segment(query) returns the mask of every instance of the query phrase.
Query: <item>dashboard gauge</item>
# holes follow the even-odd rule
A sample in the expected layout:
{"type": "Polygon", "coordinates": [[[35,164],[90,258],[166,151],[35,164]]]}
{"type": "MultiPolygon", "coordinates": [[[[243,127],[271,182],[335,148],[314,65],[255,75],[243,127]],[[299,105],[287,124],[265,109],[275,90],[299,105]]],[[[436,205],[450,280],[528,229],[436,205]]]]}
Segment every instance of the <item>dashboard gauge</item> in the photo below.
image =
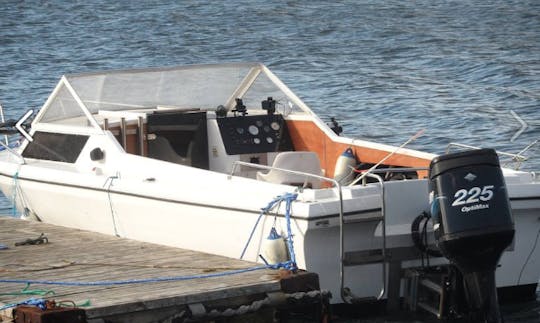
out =
{"type": "MultiPolygon", "coordinates": [[[[215,120],[219,128],[219,134],[222,140],[222,144],[228,156],[242,155],[251,156],[263,156],[268,153],[277,153],[281,151],[290,151],[294,150],[287,123],[281,114],[269,114],[260,112],[252,115],[232,115],[217,117],[215,120]]],[[[261,163],[266,164],[267,160],[261,157],[261,163]]]]}
{"type": "Polygon", "coordinates": [[[250,125],[248,128],[249,133],[252,135],[258,135],[259,131],[259,128],[258,127],[254,125],[250,125]]]}

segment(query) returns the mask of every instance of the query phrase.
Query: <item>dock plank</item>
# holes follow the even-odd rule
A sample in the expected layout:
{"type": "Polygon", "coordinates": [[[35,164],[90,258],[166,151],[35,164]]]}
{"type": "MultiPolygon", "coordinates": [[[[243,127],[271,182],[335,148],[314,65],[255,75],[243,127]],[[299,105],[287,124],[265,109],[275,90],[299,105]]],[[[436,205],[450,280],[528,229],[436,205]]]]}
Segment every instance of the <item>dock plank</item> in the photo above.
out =
{"type": "MultiPolygon", "coordinates": [[[[182,249],[135,241],[107,235],[31,221],[26,221],[0,215],[0,243],[10,247],[0,251],[0,280],[14,279],[31,280],[88,282],[97,281],[112,281],[212,274],[227,271],[254,267],[260,264],[182,249]],[[42,232],[46,234],[49,244],[16,246],[15,242],[38,237],[42,232]]],[[[89,301],[91,305],[84,308],[90,319],[114,315],[126,315],[156,309],[186,306],[190,304],[217,301],[241,297],[258,297],[262,294],[280,292],[282,288],[278,272],[270,269],[263,269],[233,275],[199,279],[110,286],[71,286],[36,284],[31,284],[30,289],[52,290],[55,294],[46,296],[58,300],[69,300],[78,304],[89,301]]],[[[20,302],[30,297],[29,295],[3,295],[7,293],[16,293],[24,288],[26,284],[15,284],[0,281],[0,305],[20,302]]]]}

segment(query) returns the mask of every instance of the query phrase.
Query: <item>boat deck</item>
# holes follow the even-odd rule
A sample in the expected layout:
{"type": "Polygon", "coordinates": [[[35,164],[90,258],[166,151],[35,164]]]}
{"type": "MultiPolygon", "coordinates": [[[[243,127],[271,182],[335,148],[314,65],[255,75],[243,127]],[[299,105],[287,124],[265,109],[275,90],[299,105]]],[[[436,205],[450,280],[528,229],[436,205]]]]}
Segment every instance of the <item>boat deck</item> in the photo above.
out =
{"type": "MultiPolygon", "coordinates": [[[[306,300],[295,302],[301,306],[320,298],[317,274],[301,272],[295,275],[271,269],[261,269],[223,276],[219,273],[256,267],[260,264],[187,250],[140,242],[112,236],[35,222],[0,216],[0,243],[4,248],[0,248],[0,309],[7,304],[19,303],[33,297],[73,302],[83,309],[89,322],[112,322],[161,321],[172,318],[197,320],[207,318],[225,316],[264,309],[276,309],[286,303],[288,296],[306,300]],[[27,288],[25,283],[8,283],[7,280],[28,280],[76,282],[125,281],[169,277],[214,275],[218,277],[118,285],[92,286],[70,286],[33,283],[27,288]],[[44,244],[15,246],[15,243],[39,237],[43,232],[49,241],[44,244]],[[44,297],[28,291],[52,291],[44,297]]],[[[10,308],[0,312],[4,316],[13,315],[10,308]]]]}

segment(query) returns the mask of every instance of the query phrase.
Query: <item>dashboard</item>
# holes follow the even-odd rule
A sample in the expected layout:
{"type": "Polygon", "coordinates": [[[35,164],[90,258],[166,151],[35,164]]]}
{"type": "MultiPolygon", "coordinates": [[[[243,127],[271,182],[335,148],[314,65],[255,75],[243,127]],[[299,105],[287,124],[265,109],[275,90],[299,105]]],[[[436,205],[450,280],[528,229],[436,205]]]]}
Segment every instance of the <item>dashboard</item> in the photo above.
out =
{"type": "Polygon", "coordinates": [[[292,142],[288,132],[285,120],[280,114],[272,114],[270,115],[252,115],[217,118],[217,121],[226,151],[228,155],[251,154],[258,153],[285,151],[289,151],[293,150],[292,142]]]}

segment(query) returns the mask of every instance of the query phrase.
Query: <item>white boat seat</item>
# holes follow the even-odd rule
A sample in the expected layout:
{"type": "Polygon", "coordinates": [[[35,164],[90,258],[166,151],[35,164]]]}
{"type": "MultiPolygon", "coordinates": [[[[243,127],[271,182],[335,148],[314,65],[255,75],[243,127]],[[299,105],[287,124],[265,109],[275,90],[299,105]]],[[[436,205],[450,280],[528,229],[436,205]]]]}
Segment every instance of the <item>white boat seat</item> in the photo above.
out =
{"type": "MultiPolygon", "coordinates": [[[[320,161],[316,153],[307,151],[291,151],[289,152],[280,152],[275,158],[272,167],[307,173],[322,176],[324,175],[320,165],[320,161]]],[[[321,187],[321,180],[311,177],[297,174],[293,174],[275,169],[272,169],[266,173],[261,171],[257,172],[257,179],[263,181],[281,184],[309,187],[316,189],[321,187]]]]}
{"type": "Polygon", "coordinates": [[[157,136],[151,143],[151,156],[148,157],[179,164],[191,166],[191,155],[193,144],[191,141],[188,147],[186,157],[183,157],[177,154],[167,139],[161,136],[157,136]]]}

